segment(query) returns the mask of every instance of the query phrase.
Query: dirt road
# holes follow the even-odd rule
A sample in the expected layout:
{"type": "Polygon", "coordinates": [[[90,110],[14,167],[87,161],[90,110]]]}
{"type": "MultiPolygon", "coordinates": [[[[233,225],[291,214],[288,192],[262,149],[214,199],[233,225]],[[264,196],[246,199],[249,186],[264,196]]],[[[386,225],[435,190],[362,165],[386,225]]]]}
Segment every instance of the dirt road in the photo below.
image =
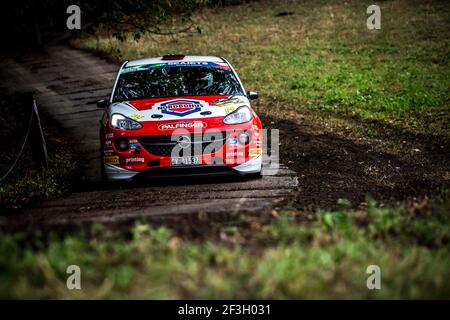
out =
{"type": "Polygon", "coordinates": [[[78,152],[83,160],[81,167],[81,179],[89,191],[73,193],[61,199],[43,202],[39,206],[26,210],[19,215],[2,217],[0,224],[18,227],[69,225],[90,222],[98,222],[102,223],[128,221],[144,217],[162,219],[160,217],[202,213],[209,214],[243,211],[248,212],[259,212],[266,209],[289,193],[298,184],[296,174],[284,166],[274,175],[268,175],[264,170],[262,179],[232,180],[218,179],[157,181],[150,184],[129,186],[121,189],[93,190],[91,186],[99,181],[99,155],[98,122],[102,113],[95,104],[98,99],[108,96],[111,90],[114,78],[119,66],[108,62],[88,53],[57,45],[48,47],[43,52],[24,55],[19,58],[2,58],[1,64],[8,67],[2,68],[0,83],[9,90],[34,92],[41,113],[57,122],[65,134],[76,142],[78,152]]]}

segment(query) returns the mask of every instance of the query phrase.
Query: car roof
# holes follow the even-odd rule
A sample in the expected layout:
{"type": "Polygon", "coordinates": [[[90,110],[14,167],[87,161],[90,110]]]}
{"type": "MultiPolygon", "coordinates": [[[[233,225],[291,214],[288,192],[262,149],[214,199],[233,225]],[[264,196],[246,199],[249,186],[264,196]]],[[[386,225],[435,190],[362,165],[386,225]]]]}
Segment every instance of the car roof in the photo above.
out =
{"type": "Polygon", "coordinates": [[[128,61],[126,65],[126,67],[134,66],[138,65],[149,64],[161,63],[170,61],[171,62],[210,62],[223,63],[226,61],[222,58],[213,56],[185,56],[181,59],[171,60],[163,59],[163,57],[148,58],[128,61]]]}

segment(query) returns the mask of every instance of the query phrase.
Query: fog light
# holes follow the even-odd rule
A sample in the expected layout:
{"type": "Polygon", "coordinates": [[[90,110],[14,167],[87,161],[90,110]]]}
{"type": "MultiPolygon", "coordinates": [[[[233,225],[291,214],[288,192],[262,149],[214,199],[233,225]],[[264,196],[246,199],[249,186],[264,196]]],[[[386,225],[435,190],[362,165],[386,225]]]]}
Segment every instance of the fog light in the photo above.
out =
{"type": "Polygon", "coordinates": [[[250,134],[248,132],[244,131],[245,132],[241,132],[238,137],[239,143],[243,145],[247,145],[250,141],[250,134]]]}
{"type": "Polygon", "coordinates": [[[128,139],[124,138],[120,139],[116,139],[115,141],[115,145],[118,150],[123,152],[124,151],[128,150],[129,146],[128,139]]]}

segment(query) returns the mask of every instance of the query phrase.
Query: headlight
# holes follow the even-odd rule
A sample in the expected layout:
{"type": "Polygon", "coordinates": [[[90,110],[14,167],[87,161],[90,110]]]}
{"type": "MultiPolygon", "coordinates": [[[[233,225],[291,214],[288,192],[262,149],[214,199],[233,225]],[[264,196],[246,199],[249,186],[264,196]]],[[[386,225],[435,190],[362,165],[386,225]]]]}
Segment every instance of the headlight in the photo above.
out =
{"type": "Polygon", "coordinates": [[[142,128],[142,125],[138,122],[132,119],[125,117],[124,115],[115,113],[111,116],[111,120],[110,122],[112,127],[115,128],[123,130],[137,130],[142,128]]]}
{"type": "Polygon", "coordinates": [[[238,124],[247,122],[251,120],[252,118],[252,114],[248,106],[241,106],[236,110],[228,115],[222,121],[226,124],[238,124]]]}

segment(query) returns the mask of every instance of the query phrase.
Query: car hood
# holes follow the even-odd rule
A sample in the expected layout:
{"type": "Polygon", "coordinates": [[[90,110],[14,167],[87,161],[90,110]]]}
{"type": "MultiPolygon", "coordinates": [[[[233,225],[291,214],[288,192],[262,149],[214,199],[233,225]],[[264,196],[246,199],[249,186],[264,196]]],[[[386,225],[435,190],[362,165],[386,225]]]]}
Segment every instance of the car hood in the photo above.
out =
{"type": "Polygon", "coordinates": [[[201,119],[217,117],[223,117],[237,109],[239,107],[244,105],[249,106],[249,100],[244,96],[230,96],[216,95],[214,96],[183,96],[167,98],[156,98],[141,100],[136,100],[112,103],[108,110],[109,114],[119,113],[125,116],[140,122],[174,120],[201,119]]]}

